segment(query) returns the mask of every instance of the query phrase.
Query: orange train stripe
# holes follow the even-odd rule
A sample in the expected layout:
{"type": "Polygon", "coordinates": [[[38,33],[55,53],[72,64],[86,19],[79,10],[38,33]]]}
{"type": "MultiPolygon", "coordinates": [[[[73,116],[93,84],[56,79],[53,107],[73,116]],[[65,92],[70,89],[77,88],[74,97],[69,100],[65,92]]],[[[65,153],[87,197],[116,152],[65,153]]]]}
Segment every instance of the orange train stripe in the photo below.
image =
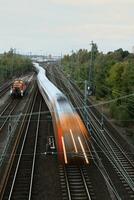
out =
{"type": "Polygon", "coordinates": [[[63,160],[63,152],[62,139],[62,131],[61,127],[58,127],[58,154],[60,161],[63,160]]]}

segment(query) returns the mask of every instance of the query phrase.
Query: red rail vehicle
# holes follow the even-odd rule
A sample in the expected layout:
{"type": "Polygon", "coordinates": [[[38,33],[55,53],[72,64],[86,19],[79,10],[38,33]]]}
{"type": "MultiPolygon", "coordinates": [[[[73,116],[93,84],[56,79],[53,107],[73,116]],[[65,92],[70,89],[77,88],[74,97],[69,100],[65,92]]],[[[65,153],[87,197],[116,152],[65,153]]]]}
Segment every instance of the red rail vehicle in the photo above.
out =
{"type": "Polygon", "coordinates": [[[11,96],[16,97],[23,97],[24,96],[26,92],[27,86],[26,82],[25,82],[22,80],[15,80],[12,85],[11,87],[10,94],[11,96]]]}

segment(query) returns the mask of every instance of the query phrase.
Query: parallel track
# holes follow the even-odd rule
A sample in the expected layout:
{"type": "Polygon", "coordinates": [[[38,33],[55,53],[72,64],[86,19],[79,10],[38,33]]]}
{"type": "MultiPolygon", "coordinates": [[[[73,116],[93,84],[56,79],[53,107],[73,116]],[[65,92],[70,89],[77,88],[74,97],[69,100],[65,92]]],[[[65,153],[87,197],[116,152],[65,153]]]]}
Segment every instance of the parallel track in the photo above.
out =
{"type": "Polygon", "coordinates": [[[58,165],[56,151],[54,154],[50,154],[49,149],[46,148],[48,144],[48,137],[53,137],[53,133],[52,124],[50,113],[45,103],[40,94],[38,95],[34,106],[33,103],[33,97],[35,94],[33,93],[30,97],[30,99],[28,103],[26,112],[22,117],[23,122],[21,124],[21,120],[19,120],[20,126],[16,132],[15,138],[13,140],[12,146],[13,150],[10,150],[11,158],[8,164],[9,165],[9,169],[5,175],[5,180],[2,188],[0,187],[0,200],[11,199],[30,199],[42,199],[59,200],[61,196],[60,191],[58,186],[59,182],[58,171],[58,165]],[[30,105],[33,107],[33,111],[29,109],[30,105]],[[57,186],[51,189],[51,187],[52,184],[57,186]],[[41,193],[40,191],[41,187],[43,189],[41,193]],[[52,180],[51,174],[54,178],[52,180]],[[25,135],[27,131],[27,136],[25,135]]]}
{"type": "Polygon", "coordinates": [[[34,168],[35,160],[36,149],[38,134],[39,124],[40,114],[41,104],[39,100],[39,99],[38,95],[34,100],[29,117],[27,124],[24,130],[24,137],[21,144],[18,149],[17,152],[12,170],[12,172],[9,177],[6,190],[5,191],[3,200],[4,199],[31,199],[31,195],[33,179],[34,168]],[[38,116],[37,114],[33,114],[33,112],[38,112],[38,116]]]}
{"type": "MultiPolygon", "coordinates": [[[[124,199],[129,199],[127,198],[133,199],[134,197],[134,186],[133,188],[134,182],[134,167],[133,162],[134,160],[128,145],[127,144],[120,136],[117,132],[113,134],[115,130],[105,117],[103,115],[104,121],[103,131],[102,128],[101,119],[101,115],[97,110],[97,109],[92,106],[90,102],[89,103],[90,109],[86,109],[86,113],[85,110],[81,108],[84,106],[83,96],[82,94],[74,84],[69,82],[58,68],[54,67],[49,70],[52,79],[62,90],[68,94],[70,94],[69,96],[74,104],[78,109],[78,110],[81,114],[82,117],[85,121],[91,132],[92,132],[93,142],[96,147],[96,149],[99,153],[99,155],[103,162],[105,167],[110,174],[110,177],[108,176],[107,175],[107,180],[111,177],[111,179],[109,183],[110,189],[112,192],[114,191],[115,196],[120,199],[120,196],[124,197],[124,199]],[[113,171],[115,176],[112,177],[110,171],[110,167],[112,172],[113,171]],[[107,159],[109,160],[107,165],[105,165],[107,162],[106,158],[107,159]],[[118,181],[116,180],[115,182],[115,177],[117,180],[117,175],[118,177],[118,181]],[[120,184],[119,188],[116,184],[120,184]],[[58,77],[57,82],[55,77],[58,77]],[[125,151],[124,148],[123,143],[124,145],[125,143],[125,151]],[[99,144],[99,148],[98,150],[98,146],[99,144]],[[105,156],[103,154],[104,152],[105,156]],[[112,182],[110,182],[113,181],[113,185],[112,182]],[[52,73],[53,70],[53,75],[52,73]]],[[[95,153],[94,156],[96,157],[95,153]]]]}
{"type": "Polygon", "coordinates": [[[0,88],[0,98],[8,91],[11,85],[11,83],[7,83],[3,85],[4,86],[0,88]]]}
{"type": "Polygon", "coordinates": [[[0,114],[0,135],[2,131],[9,119],[13,112],[17,106],[19,102],[17,99],[13,99],[15,100],[11,100],[6,106],[0,114]]]}
{"type": "Polygon", "coordinates": [[[95,199],[95,196],[93,192],[92,191],[92,186],[90,181],[88,177],[86,172],[86,168],[74,165],[70,166],[60,166],[60,173],[61,185],[63,200],[68,200],[66,199],[73,200],[88,200],[95,199]]]}

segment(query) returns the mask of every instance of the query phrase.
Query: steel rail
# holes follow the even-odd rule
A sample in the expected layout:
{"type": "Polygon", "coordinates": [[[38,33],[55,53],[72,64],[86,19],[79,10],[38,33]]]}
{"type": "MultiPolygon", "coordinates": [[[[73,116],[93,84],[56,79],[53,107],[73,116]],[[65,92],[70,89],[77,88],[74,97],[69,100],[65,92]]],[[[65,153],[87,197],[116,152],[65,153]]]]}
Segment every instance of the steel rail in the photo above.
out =
{"type": "Polygon", "coordinates": [[[38,118],[36,131],[36,135],[34,149],[33,159],[32,168],[31,176],[30,183],[29,195],[28,200],[31,200],[32,191],[33,181],[34,174],[35,164],[36,152],[37,148],[37,144],[39,131],[40,118],[41,110],[42,101],[40,101],[39,109],[38,118]]]}
{"type": "MultiPolygon", "coordinates": [[[[91,195],[90,197],[89,191],[86,180],[85,179],[83,172],[81,168],[79,168],[80,172],[80,175],[82,179],[86,194],[87,194],[87,198],[90,200],[91,200],[91,195]]],[[[69,183],[67,175],[66,168],[64,168],[65,173],[64,171],[65,174],[66,182],[68,194],[68,196],[70,200],[74,198],[71,198],[71,192],[69,187],[69,183]]],[[[72,92],[70,86],[71,85],[68,85],[69,91],[70,92],[72,92]]],[[[63,86],[61,83],[61,87],[63,88],[63,92],[64,90],[63,86]]],[[[60,77],[62,76],[57,76],[60,77]]],[[[77,200],[77,197],[76,198],[77,200]]]]}
{"type": "Polygon", "coordinates": [[[111,198],[112,199],[114,200],[116,196],[116,198],[119,200],[121,200],[121,198],[116,189],[110,177],[109,176],[109,175],[101,161],[99,156],[97,152],[94,147],[94,145],[92,145],[92,147],[96,155],[96,157],[97,161],[94,160],[94,162],[96,166],[99,170],[105,180],[105,181],[107,185],[108,190],[110,194],[111,198]],[[113,197],[113,193],[115,196],[115,197],[113,197]]]}
{"type": "Polygon", "coordinates": [[[5,145],[1,155],[0,156],[0,168],[1,168],[3,161],[3,159],[6,155],[6,153],[10,145],[10,140],[12,139],[13,135],[14,132],[20,120],[22,113],[18,116],[18,117],[15,125],[12,129],[8,136],[6,141],[6,145],[5,145]]]}
{"type": "Polygon", "coordinates": [[[116,139],[113,139],[111,135],[110,135],[108,130],[104,128],[104,131],[108,134],[105,136],[108,136],[113,143],[119,150],[125,158],[126,158],[133,168],[134,168],[134,163],[132,163],[132,162],[128,157],[124,151],[120,146],[121,145],[117,144],[118,143],[114,140],[116,139]]]}
{"type": "MultiPolygon", "coordinates": [[[[104,172],[101,171],[102,169],[100,171],[105,179],[107,183],[107,185],[108,185],[110,189],[114,194],[117,198],[117,199],[121,200],[121,199],[116,189],[115,188],[115,187],[107,173],[106,170],[103,169],[104,172]]],[[[82,111],[81,110],[81,114],[83,117],[84,119],[84,115],[82,111]]],[[[94,128],[96,129],[98,127],[96,123],[96,126],[94,128]]],[[[76,102],[76,106],[78,104],[77,100],[76,102]]],[[[99,131],[100,133],[100,129],[98,129],[97,133],[99,131]]],[[[88,129],[89,131],[90,133],[90,129],[88,129]]],[[[92,137],[93,139],[93,134],[92,137]]],[[[102,163],[101,165],[103,166],[102,163]]],[[[98,167],[97,164],[96,166],[98,167]]],[[[91,119],[90,120],[91,122],[91,119]]],[[[95,163],[95,160],[94,161],[95,163]]]]}
{"type": "MultiPolygon", "coordinates": [[[[134,189],[134,183],[129,175],[129,174],[125,168],[122,164],[120,160],[111,143],[111,141],[108,141],[108,140],[105,135],[103,130],[102,132],[98,126],[98,125],[95,121],[91,120],[92,117],[90,116],[90,125],[91,125],[93,129],[99,129],[96,132],[97,135],[93,134],[95,135],[95,138],[98,139],[98,144],[99,142],[101,146],[101,150],[103,148],[103,149],[108,156],[107,155],[108,159],[109,159],[113,160],[115,164],[116,168],[119,172],[121,172],[124,178],[131,188],[133,191],[134,189]],[[97,137],[99,138],[96,138],[96,135],[97,137]],[[101,137],[100,135],[101,132],[101,137]],[[103,146],[102,145],[103,143],[103,146]]],[[[120,152],[125,157],[125,156],[121,150],[116,143],[113,143],[117,145],[116,147],[119,148],[120,152]]],[[[127,157],[126,156],[127,162],[130,162],[127,157]]]]}
{"type": "Polygon", "coordinates": [[[5,107],[1,113],[0,112],[0,117],[1,117],[11,104],[12,103],[13,103],[12,99],[5,107]]]}
{"type": "MultiPolygon", "coordinates": [[[[6,117],[5,121],[4,122],[1,126],[0,128],[0,132],[1,132],[7,121],[12,113],[16,107],[18,103],[18,102],[17,100],[15,104],[6,117]]],[[[4,118],[3,115],[2,118],[4,118]]],[[[11,104],[10,103],[10,105],[11,105],[11,104]]]]}
{"type": "Polygon", "coordinates": [[[4,87],[0,90],[0,98],[8,91],[11,85],[11,82],[10,84],[4,87]]]}
{"type": "MultiPolygon", "coordinates": [[[[119,165],[120,160],[118,159],[117,155],[113,149],[113,148],[110,143],[109,146],[110,144],[110,148],[112,148],[112,151],[115,157],[112,158],[116,159],[114,158],[117,157],[117,162],[115,161],[116,162],[120,172],[121,171],[123,170],[125,172],[121,172],[123,173],[123,175],[129,184],[133,191],[134,185],[133,187],[133,182],[129,176],[130,175],[126,174],[127,172],[124,167],[123,165],[119,165]]],[[[97,122],[96,127],[97,125],[98,127],[98,123],[101,129],[101,124],[100,120],[96,117],[92,110],[90,108],[90,116],[88,112],[87,114],[90,118],[90,122],[91,120],[91,113],[97,122]]],[[[80,101],[80,103],[84,104],[83,99],[81,98],[77,98],[78,101],[80,101]]],[[[116,145],[119,149],[119,147],[116,142],[116,145]]],[[[129,158],[127,158],[127,159],[130,163],[129,158]]],[[[73,88],[73,94],[75,90],[73,88]]],[[[93,118],[92,121],[93,122],[94,122],[93,118]]],[[[123,156],[128,157],[126,155],[123,156]]],[[[75,96],[78,97],[78,95],[75,96]]],[[[100,133],[99,129],[98,130],[100,133]]],[[[105,139],[105,134],[104,137],[105,139]]],[[[108,144],[104,144],[107,145],[108,145],[108,144]]],[[[102,139],[101,137],[100,139],[102,139]]],[[[64,79],[63,80],[64,82],[64,79]]],[[[71,89],[70,90],[71,92],[71,89]]],[[[121,152],[121,149],[120,150],[121,152]]],[[[123,154],[123,151],[122,152],[123,154]]]]}
{"type": "Polygon", "coordinates": [[[84,184],[87,194],[89,200],[91,200],[91,196],[90,196],[88,188],[87,183],[85,179],[85,177],[81,168],[80,169],[81,174],[84,184]]]}
{"type": "Polygon", "coordinates": [[[71,200],[72,200],[71,196],[70,187],[69,189],[69,184],[66,171],[65,167],[64,166],[64,171],[66,183],[67,187],[68,199],[71,200]]]}
{"type": "MultiPolygon", "coordinates": [[[[134,184],[131,178],[131,174],[129,177],[129,171],[126,169],[125,168],[122,163],[118,157],[119,157],[115,151],[115,148],[111,146],[111,144],[109,144],[112,149],[112,150],[114,154],[117,158],[117,160],[120,164],[121,167],[119,167],[120,172],[121,171],[123,170],[124,171],[124,175],[127,180],[127,181],[132,189],[132,191],[134,187],[133,184],[134,184]],[[121,168],[123,169],[120,169],[121,168]]],[[[103,137],[107,137],[108,136],[111,140],[111,142],[109,143],[113,142],[113,143],[116,147],[117,148],[118,148],[120,152],[127,160],[127,162],[129,162],[132,167],[132,169],[134,168],[134,164],[133,164],[125,153],[117,143],[113,137],[112,139],[112,137],[109,133],[107,129],[104,126],[104,132],[102,133],[107,133],[107,135],[103,137]]],[[[93,111],[90,111],[90,115],[88,112],[87,115],[88,115],[90,119],[90,123],[95,121],[94,120],[95,118],[95,120],[98,122],[96,124],[95,127],[98,127],[99,124],[100,128],[98,128],[98,132],[101,128],[101,123],[98,118],[94,115],[93,111]],[[94,118],[92,120],[91,114],[94,118]]],[[[101,137],[100,139],[102,139],[101,137]]]]}
{"type": "MultiPolygon", "coordinates": [[[[25,119],[26,120],[28,116],[29,115],[25,114],[23,115],[22,116],[22,121],[19,128],[18,132],[16,136],[16,138],[13,145],[12,149],[11,149],[8,161],[8,163],[5,167],[4,174],[3,174],[0,186],[0,199],[2,200],[6,189],[9,177],[11,172],[11,168],[12,168],[16,153],[18,146],[19,143],[22,135],[22,133],[25,127],[24,128],[25,123],[25,119]]],[[[27,105],[26,109],[26,113],[28,113],[28,111],[32,102],[32,98],[29,99],[31,100],[27,99],[26,104],[27,105]]],[[[33,90],[35,87],[35,83],[32,87],[33,90]]]]}
{"type": "MultiPolygon", "coordinates": [[[[80,95],[79,96],[77,91],[75,91],[75,89],[71,86],[71,87],[69,87],[69,89],[71,93],[73,91],[73,97],[75,92],[75,96],[76,96],[75,98],[72,97],[73,99],[75,99],[74,102],[75,102],[75,105],[78,105],[79,108],[79,105],[81,105],[81,104],[84,105],[83,103],[83,100],[80,95]],[[75,99],[78,96],[78,98],[77,99],[75,99]],[[80,102],[78,103],[78,102],[80,102]],[[77,93],[77,94],[76,94],[77,93]]],[[[118,197],[118,199],[120,199],[120,197],[119,197],[118,193],[113,185],[113,184],[111,184],[113,182],[110,180],[110,178],[108,178],[106,179],[106,177],[105,178],[109,184],[110,185],[111,191],[113,191],[117,198],[118,197]],[[109,182],[110,181],[110,182],[109,182]]],[[[81,113],[82,116],[82,118],[85,118],[85,116],[84,116],[83,112],[81,110],[78,111],[81,113]]],[[[68,82],[64,83],[65,85],[68,85],[66,84],[68,82]]],[[[59,75],[58,77],[60,77],[62,79],[59,75]]],[[[62,85],[62,88],[63,88],[63,85],[62,85]]],[[[58,71],[58,70],[57,70],[58,71]]],[[[63,81],[64,82],[64,81],[63,81]]]]}
{"type": "Polygon", "coordinates": [[[97,124],[95,125],[91,123],[91,119],[90,121],[90,126],[91,124],[92,128],[95,132],[94,137],[92,134],[92,139],[95,139],[96,143],[100,148],[105,155],[108,159],[110,161],[114,161],[110,163],[116,168],[116,170],[120,173],[121,173],[124,178],[132,190],[134,190],[133,182],[131,178],[126,172],[126,171],[122,165],[121,165],[120,161],[114,151],[112,147],[111,148],[111,144],[105,139],[106,138],[101,136],[104,136],[102,131],[100,136],[100,131],[99,127],[97,131],[97,124]]]}
{"type": "Polygon", "coordinates": [[[29,117],[28,122],[25,133],[22,145],[18,160],[15,172],[13,180],[10,191],[8,199],[9,200],[11,199],[13,191],[16,178],[18,171],[21,158],[24,147],[24,146],[26,139],[28,131],[28,130],[30,123],[31,118],[35,103],[36,97],[37,97],[37,93],[36,91],[36,95],[35,95],[33,104],[31,110],[29,117]]]}
{"type": "Polygon", "coordinates": [[[85,199],[85,198],[89,200],[91,200],[92,199],[90,193],[88,186],[88,184],[84,174],[83,169],[79,166],[64,166],[63,171],[64,169],[64,174],[66,186],[67,190],[68,198],[70,200],[76,199],[75,200],[82,198],[80,199],[85,199]]]}
{"type": "MultiPolygon", "coordinates": [[[[101,164],[103,167],[103,169],[102,171],[102,167],[100,171],[104,178],[107,184],[111,191],[110,194],[111,192],[114,193],[114,195],[115,195],[117,199],[121,200],[121,199],[115,187],[107,173],[106,170],[104,170],[105,169],[103,165],[101,164]],[[105,172],[102,172],[103,170],[105,172]]],[[[85,117],[82,111],[79,112],[81,112],[81,116],[83,116],[83,119],[85,117]]],[[[98,167],[96,163],[94,159],[94,161],[98,169],[98,167]]],[[[96,130],[97,126],[97,123],[96,126],[94,127],[96,130]]],[[[97,132],[100,132],[100,130],[99,128],[97,132]]],[[[92,121],[90,117],[90,123],[92,121]]],[[[90,133],[90,129],[88,129],[89,131],[90,133]]],[[[92,134],[92,138],[93,140],[93,136],[92,134]]]]}

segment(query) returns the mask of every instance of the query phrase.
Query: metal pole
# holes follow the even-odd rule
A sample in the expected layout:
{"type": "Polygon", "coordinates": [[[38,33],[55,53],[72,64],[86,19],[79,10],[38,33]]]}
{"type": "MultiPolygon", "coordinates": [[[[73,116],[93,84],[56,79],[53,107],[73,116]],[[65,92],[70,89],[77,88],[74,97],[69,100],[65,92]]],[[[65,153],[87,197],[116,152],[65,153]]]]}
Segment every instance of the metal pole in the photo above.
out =
{"type": "Polygon", "coordinates": [[[87,104],[87,80],[85,80],[85,86],[84,99],[84,113],[86,122],[87,124],[87,113],[85,112],[87,112],[86,108],[87,104]]]}
{"type": "Polygon", "coordinates": [[[87,99],[90,94],[89,93],[87,85],[88,87],[88,83],[86,79],[85,81],[85,86],[84,99],[84,113],[86,126],[89,127],[90,133],[92,132],[92,129],[90,125],[90,117],[88,117],[87,113],[87,111],[90,116],[90,112],[91,112],[89,107],[87,110],[87,99]]]}
{"type": "Polygon", "coordinates": [[[103,106],[102,104],[102,108],[101,119],[101,131],[104,131],[104,121],[103,110],[103,106]]]}
{"type": "Polygon", "coordinates": [[[89,87],[91,91],[92,92],[93,92],[94,84],[94,71],[93,67],[94,69],[93,63],[94,65],[94,44],[92,40],[91,43],[91,59],[89,67],[89,87]]]}

